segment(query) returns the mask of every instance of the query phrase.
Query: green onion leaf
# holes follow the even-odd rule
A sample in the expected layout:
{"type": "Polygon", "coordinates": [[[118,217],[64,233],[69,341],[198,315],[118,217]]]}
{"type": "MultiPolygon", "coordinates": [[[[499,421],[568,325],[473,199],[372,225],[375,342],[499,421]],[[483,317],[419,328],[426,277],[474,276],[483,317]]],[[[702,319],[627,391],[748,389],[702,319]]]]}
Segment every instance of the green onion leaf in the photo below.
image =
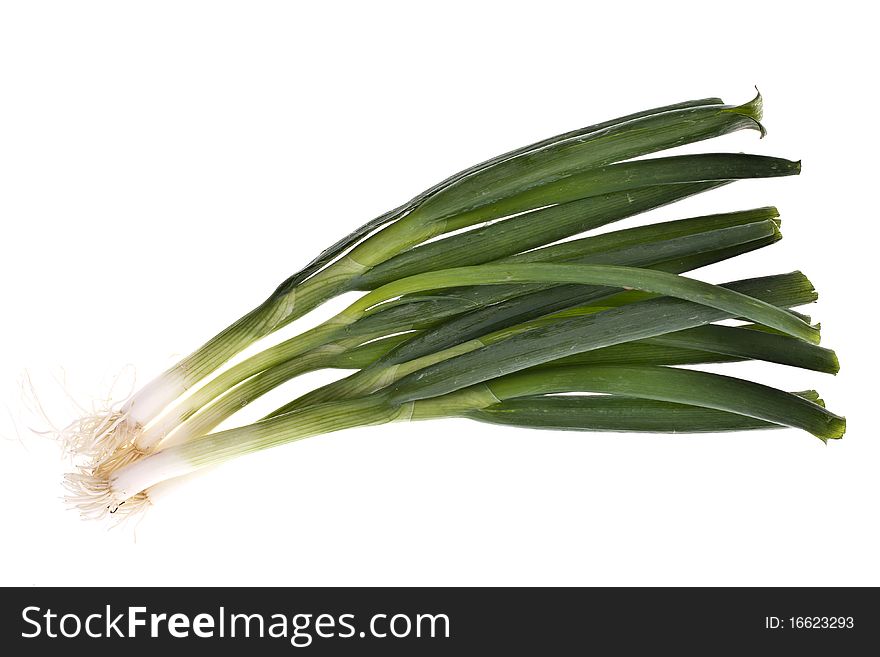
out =
{"type": "MultiPolygon", "coordinates": [[[[708,433],[764,429],[782,428],[782,425],[742,415],[691,405],[610,395],[588,395],[560,396],[545,395],[510,399],[484,408],[466,410],[461,414],[465,417],[488,423],[534,429],[567,430],[603,432],[708,433]]],[[[793,393],[816,403],[819,396],[811,391],[806,393],[793,393]]]]}
{"type": "Polygon", "coordinates": [[[771,387],[732,377],[701,371],[655,366],[567,366],[519,372],[485,383],[495,397],[502,401],[517,397],[551,393],[578,392],[604,393],[687,404],[729,412],[807,431],[823,440],[841,438],[845,430],[845,420],[819,405],[792,394],[771,387]]]}

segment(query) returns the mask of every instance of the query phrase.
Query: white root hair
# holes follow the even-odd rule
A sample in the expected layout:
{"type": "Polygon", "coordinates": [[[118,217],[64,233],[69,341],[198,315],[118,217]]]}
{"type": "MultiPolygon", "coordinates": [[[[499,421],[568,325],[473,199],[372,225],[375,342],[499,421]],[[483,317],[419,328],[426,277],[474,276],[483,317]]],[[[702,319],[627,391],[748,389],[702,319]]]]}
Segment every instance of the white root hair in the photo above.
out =
{"type": "MultiPolygon", "coordinates": [[[[62,384],[65,394],[83,416],[62,428],[53,423],[40,401],[29,375],[25,374],[22,383],[23,395],[30,403],[31,410],[41,419],[46,428],[42,430],[31,429],[35,434],[49,436],[55,439],[73,462],[73,471],[66,474],[63,483],[66,493],[64,499],[71,508],[78,510],[82,517],[88,519],[101,519],[110,516],[118,523],[140,514],[151,504],[147,492],[143,491],[127,499],[114,492],[110,482],[113,475],[120,469],[144,457],[148,453],[137,448],[137,441],[143,433],[143,427],[132,419],[126,411],[131,397],[131,392],[121,401],[115,401],[109,396],[87,409],[77,403],[62,384]]],[[[122,374],[114,382],[114,388],[122,374]]]]}
{"type": "Polygon", "coordinates": [[[59,436],[67,451],[75,457],[75,471],[65,474],[64,485],[67,492],[65,500],[71,508],[78,510],[82,518],[99,520],[111,516],[118,524],[143,513],[150,504],[148,493],[144,490],[129,498],[120,497],[112,488],[111,479],[116,472],[146,456],[149,452],[138,448],[137,441],[143,432],[142,428],[129,420],[125,414],[117,412],[102,416],[93,416],[82,418],[66,430],[69,434],[59,436]]]}
{"type": "Polygon", "coordinates": [[[80,405],[69,392],[66,381],[58,381],[65,396],[81,415],[78,419],[61,428],[54,423],[42,404],[29,374],[25,372],[22,379],[22,396],[32,412],[48,428],[41,430],[31,429],[37,435],[47,435],[56,439],[66,453],[76,460],[84,459],[95,465],[109,458],[116,452],[133,444],[143,432],[143,427],[131,418],[127,411],[132,395],[131,389],[121,400],[114,401],[114,391],[126,370],[122,370],[115,378],[106,399],[95,402],[89,410],[80,405]]]}
{"type": "Polygon", "coordinates": [[[113,458],[117,452],[124,451],[132,447],[143,432],[143,427],[133,421],[123,412],[109,409],[82,417],[57,432],[57,437],[66,453],[77,459],[86,459],[95,465],[113,458]]]}
{"type": "MultiPolygon", "coordinates": [[[[75,471],[65,475],[64,486],[67,491],[65,501],[85,519],[103,519],[109,516],[120,522],[142,513],[151,504],[147,490],[128,497],[114,489],[111,482],[115,474],[123,468],[134,463],[148,455],[151,450],[141,450],[135,442],[141,431],[128,431],[116,435],[115,440],[107,442],[115,445],[112,450],[97,453],[100,458],[76,466],[75,471]]],[[[114,427],[116,431],[126,426],[123,420],[114,427]]]]}
{"type": "Polygon", "coordinates": [[[118,468],[135,461],[144,456],[134,448],[120,454],[112,463],[104,463],[92,468],[82,467],[65,475],[64,486],[67,491],[65,501],[85,519],[103,519],[111,516],[121,522],[142,513],[150,506],[151,502],[147,491],[142,491],[128,498],[121,497],[114,489],[111,483],[111,477],[118,468]]]}

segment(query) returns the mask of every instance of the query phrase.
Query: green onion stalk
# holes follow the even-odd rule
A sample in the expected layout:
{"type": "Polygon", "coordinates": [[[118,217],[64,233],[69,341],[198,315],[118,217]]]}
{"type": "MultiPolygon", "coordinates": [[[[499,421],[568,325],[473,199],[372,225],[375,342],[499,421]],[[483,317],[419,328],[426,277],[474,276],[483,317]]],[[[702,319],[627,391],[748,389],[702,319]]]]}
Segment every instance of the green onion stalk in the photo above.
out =
{"type": "MultiPolygon", "coordinates": [[[[440,325],[451,317],[474,318],[476,308],[490,310],[498,325],[504,326],[549,312],[547,292],[526,294],[524,285],[517,285],[515,295],[506,303],[497,301],[506,294],[496,286],[477,286],[461,306],[463,290],[455,290],[445,297],[436,289],[432,295],[405,297],[389,308],[369,315],[345,329],[346,337],[321,346],[304,355],[300,336],[289,340],[224,372],[171,410],[144,432],[138,443],[141,452],[148,451],[176,430],[182,435],[194,436],[212,426],[205,412],[190,419],[210,402],[235,386],[235,393],[226,394],[222,403],[210,415],[221,422],[231,411],[248,403],[258,396],[296,376],[323,367],[332,367],[337,355],[365,341],[374,353],[377,346],[386,346],[385,352],[416,336],[414,329],[440,325]],[[426,299],[449,301],[433,311],[419,304],[426,299]],[[512,303],[522,309],[515,313],[509,307],[512,303]],[[393,341],[370,342],[387,336],[393,341]],[[179,429],[180,425],[189,420],[187,428],[179,429]],[[218,412],[221,406],[227,413],[218,412]]],[[[679,273],[695,265],[732,256],[729,247],[740,253],[772,243],[780,238],[776,208],[761,208],[756,210],[682,220],[634,228],[567,243],[530,252],[526,262],[602,263],[655,267],[681,257],[702,257],[700,261],[667,268],[679,273]]],[[[574,285],[570,294],[559,295],[555,308],[590,299],[594,302],[617,291],[574,285]]],[[[467,337],[465,330],[456,330],[458,338],[467,337]]]]}
{"type": "MultiPolygon", "coordinates": [[[[738,308],[742,311],[732,316],[742,315],[768,326],[806,340],[819,340],[817,331],[798,317],[758,299],[696,280],[661,271],[609,265],[550,264],[535,263],[521,264],[512,263],[483,265],[422,273],[386,284],[363,296],[340,313],[318,326],[290,340],[265,350],[226,372],[200,391],[197,401],[177,416],[187,418],[196,406],[225,392],[226,388],[274,366],[306,355],[341,337],[370,311],[407,294],[476,285],[545,283],[554,285],[571,284],[625,288],[687,299],[722,309],[738,308]]],[[[137,454],[149,451],[164,438],[166,426],[158,433],[144,433],[137,445],[137,454]]]]}
{"type": "MultiPolygon", "coordinates": [[[[574,364],[608,364],[625,365],[640,364],[685,365],[761,360],[832,374],[840,369],[835,353],[831,350],[783,335],[756,331],[754,325],[736,327],[711,324],[645,339],[592,349],[552,361],[549,365],[574,364]]],[[[356,374],[323,387],[288,404],[272,413],[272,417],[317,404],[368,395],[424,367],[499,341],[505,338],[555,321],[553,317],[525,323],[472,340],[434,354],[396,365],[382,367],[380,359],[409,336],[400,336],[371,343],[353,351],[353,357],[345,360],[335,359],[327,362],[326,367],[348,366],[361,368],[356,374]]],[[[296,360],[266,370],[234,388],[181,425],[163,445],[179,444],[208,433],[238,410],[288,380],[291,370],[300,367],[296,360]]],[[[603,311],[602,307],[583,306],[565,316],[585,315],[603,311]]],[[[806,299],[786,297],[783,301],[794,306],[806,299]]],[[[580,349],[589,345],[582,342],[575,348],[580,349]]]]}
{"type": "Polygon", "coordinates": [[[608,431],[709,432],[785,427],[800,428],[825,441],[842,437],[846,420],[826,410],[815,393],[788,393],[764,385],[714,373],[653,365],[571,365],[545,368],[530,368],[434,397],[427,397],[417,388],[396,388],[359,398],[314,405],[246,426],[222,431],[159,450],[114,472],[79,503],[83,512],[99,515],[123,509],[134,512],[149,503],[148,490],[159,483],[244,455],[313,436],[356,427],[399,421],[460,418],[531,428],[608,431]],[[576,392],[579,396],[556,396],[576,392]]]}
{"type": "MultiPolygon", "coordinates": [[[[586,199],[653,186],[673,186],[685,196],[737,178],[796,174],[797,163],[778,162],[779,169],[768,173],[753,173],[750,158],[725,159],[724,154],[637,161],[631,159],[749,128],[761,130],[761,96],[741,106],[730,106],[715,98],[684,102],[630,115],[560,135],[498,156],[450,177],[401,206],[373,220],[330,247],[299,272],[283,282],[265,301],[138,391],[121,406],[78,420],[60,435],[69,448],[95,466],[130,445],[164,410],[244,349],[332,298],[347,291],[378,286],[383,276],[373,270],[400,255],[402,259],[386,269],[387,274],[399,266],[413,274],[420,268],[404,255],[422,243],[447,233],[526,212],[556,206],[563,207],[586,199]]],[[[559,227],[534,243],[542,245],[582,230],[584,208],[577,206],[560,211],[559,227]]],[[[464,262],[448,263],[421,258],[425,268],[438,269],[491,261],[501,256],[487,250],[483,253],[469,252],[464,262]]],[[[500,240],[498,252],[522,250],[516,239],[500,240]]]]}
{"type": "MultiPolygon", "coordinates": [[[[751,331],[755,326],[734,327],[716,326],[699,327],[700,323],[727,318],[725,314],[700,309],[688,322],[698,328],[663,334],[682,325],[669,322],[656,324],[653,330],[659,337],[631,341],[609,346],[591,342],[593,338],[605,340],[599,333],[603,326],[613,329],[639,313],[642,321],[653,319],[644,312],[646,306],[633,305],[621,313],[606,313],[583,325],[578,340],[565,348],[579,353],[562,357],[560,362],[689,364],[758,359],[819,371],[836,373],[838,366],[834,353],[830,350],[782,335],[751,331]]],[[[272,415],[277,415],[309,405],[367,394],[422,368],[541,327],[550,327],[562,320],[594,314],[610,308],[589,304],[489,333],[476,338],[465,339],[453,346],[402,362],[394,357],[394,350],[407,347],[429,332],[414,332],[367,344],[352,353],[370,351],[369,359],[350,359],[347,366],[361,369],[353,375],[318,389],[284,406],[272,415]]],[[[217,401],[207,406],[172,433],[171,442],[178,442],[207,433],[235,411],[288,379],[283,376],[297,360],[264,370],[226,393],[217,401]]],[[[729,287],[782,307],[793,307],[814,301],[816,296],[811,284],[801,273],[730,283],[729,287]]],[[[668,306],[668,302],[655,302],[655,320],[668,306]]],[[[615,305],[615,294],[598,299],[599,303],[615,305]]],[[[631,333],[621,332],[614,339],[632,339],[631,333]]]]}
{"type": "MultiPolygon", "coordinates": [[[[365,397],[309,406],[267,419],[255,429],[260,439],[245,438],[237,448],[223,442],[222,452],[230,457],[295,439],[357,425],[433,416],[425,409],[446,408],[447,400],[471,399],[471,392],[482,400],[489,381],[517,380],[517,373],[572,354],[695,327],[719,318],[741,317],[812,345],[819,342],[819,330],[794,313],[737,290],[736,285],[718,286],[667,272],[609,265],[545,264],[533,263],[465,267],[420,274],[387,284],[367,294],[323,324],[300,336],[300,348],[305,354],[326,338],[341,334],[373,308],[403,295],[466,285],[489,285],[505,283],[541,283],[594,285],[637,290],[661,296],[602,311],[567,315],[556,320],[491,336],[477,348],[457,355],[446,353],[438,363],[431,359],[422,368],[390,381],[388,386],[365,397]],[[316,417],[309,409],[321,409],[333,417],[316,417]]],[[[201,451],[195,461],[189,458],[189,446],[214,444],[211,435],[198,437],[108,468],[76,473],[67,480],[73,492],[71,499],[86,513],[113,511],[133,497],[125,511],[137,509],[147,499],[145,489],[134,489],[126,473],[152,471],[150,464],[157,465],[164,478],[185,474],[177,468],[210,464],[207,455],[201,451]]],[[[757,418],[784,425],[784,413],[757,418]]],[[[538,374],[529,380],[534,395],[543,368],[537,368],[538,374]]],[[[502,386],[496,401],[523,394],[509,395],[502,386]]],[[[220,432],[227,438],[247,434],[220,432]]],[[[485,406],[467,406],[462,409],[479,409],[485,406]]],[[[597,389],[590,392],[606,392],[596,383],[597,389]]],[[[568,370],[585,367],[569,365],[568,370]]]]}
{"type": "MultiPolygon", "coordinates": [[[[308,355],[317,350],[318,358],[329,343],[342,339],[362,320],[381,310],[386,303],[394,304],[399,298],[417,293],[470,286],[537,283],[551,285],[572,284],[634,289],[719,304],[730,303],[741,308],[747,317],[751,310],[757,317],[766,317],[764,324],[783,331],[787,329],[806,339],[818,339],[814,329],[800,319],[769,304],[742,294],[662,271],[605,265],[511,263],[463,267],[419,274],[386,284],[363,296],[340,313],[321,324],[291,339],[263,351],[221,374],[198,391],[173,416],[173,424],[159,423],[159,430],[142,432],[124,449],[119,449],[91,469],[100,472],[111,471],[152,451],[175,424],[186,419],[204,405],[234,386],[263,371],[294,359],[302,359],[297,367],[314,362],[308,355]]],[[[770,238],[776,228],[771,221],[765,235],[770,238]]]]}

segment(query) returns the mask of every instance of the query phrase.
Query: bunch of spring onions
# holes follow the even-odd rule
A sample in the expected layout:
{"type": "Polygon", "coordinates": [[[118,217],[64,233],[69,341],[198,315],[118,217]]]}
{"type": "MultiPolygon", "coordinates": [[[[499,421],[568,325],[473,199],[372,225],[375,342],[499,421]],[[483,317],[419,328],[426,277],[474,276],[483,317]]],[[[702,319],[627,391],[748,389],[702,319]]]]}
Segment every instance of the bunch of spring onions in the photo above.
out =
{"type": "Polygon", "coordinates": [[[816,292],[799,271],[711,285],[683,274],[773,244],[781,238],[778,211],[770,207],[697,217],[590,235],[589,231],[742,179],[797,175],[800,163],[767,156],[720,152],[643,157],[747,128],[763,132],[760,95],[745,105],[731,106],[714,97],[657,108],[573,131],[506,153],[454,175],[333,244],[255,308],[117,407],[73,423],[60,436],[78,464],[66,480],[70,501],[89,518],[144,508],[153,485],[245,454],[331,431],[388,422],[456,417],[520,427],[592,431],[705,432],[797,427],[825,440],[843,436],[846,420],[826,410],[816,391],[787,392],[737,378],[685,367],[753,359],[835,374],[839,368],[835,352],[819,346],[819,327],[793,309],[816,300],[816,292]],[[248,403],[298,375],[326,367],[354,372],[292,401],[255,423],[217,432],[215,428],[248,403]],[[330,320],[215,373],[246,348],[341,293],[365,293],[330,320]]]}

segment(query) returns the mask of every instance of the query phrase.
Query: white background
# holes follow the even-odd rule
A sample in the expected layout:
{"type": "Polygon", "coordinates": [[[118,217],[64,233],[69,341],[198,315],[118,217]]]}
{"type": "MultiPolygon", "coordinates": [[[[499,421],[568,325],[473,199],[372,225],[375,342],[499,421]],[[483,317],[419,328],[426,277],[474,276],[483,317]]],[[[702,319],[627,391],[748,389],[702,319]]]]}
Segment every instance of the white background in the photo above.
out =
{"type": "MultiPolygon", "coordinates": [[[[877,246],[875,34],[861,3],[555,3],[541,3],[7,2],[0,5],[0,285],[4,294],[0,341],[2,553],[1,584],[424,585],[878,585],[878,456],[873,268],[877,246]],[[746,131],[689,150],[743,150],[804,160],[801,178],[740,183],[640,218],[647,221],[776,204],[783,211],[783,243],[699,273],[713,282],[803,268],[823,295],[808,312],[823,323],[823,342],[838,350],[844,369],[835,377],[762,364],[727,365],[727,371],[786,389],[819,388],[831,408],[849,417],[848,436],[830,446],[796,430],[701,436],[630,436],[523,431],[455,421],[367,428],[318,438],[241,459],[156,495],[156,503],[139,525],[112,531],[64,509],[59,481],[65,465],[55,444],[28,431],[42,426],[23,400],[22,375],[27,370],[50,419],[61,425],[76,416],[61,390],[85,405],[97,398],[128,393],[132,369],[143,383],[242,314],[331,241],[455,171],[503,151],[573,128],[653,106],[716,94],[736,104],[752,97],[754,84],[765,94],[767,139],[746,131]]],[[[247,409],[246,421],[323,380],[314,375],[247,409]]]]}

